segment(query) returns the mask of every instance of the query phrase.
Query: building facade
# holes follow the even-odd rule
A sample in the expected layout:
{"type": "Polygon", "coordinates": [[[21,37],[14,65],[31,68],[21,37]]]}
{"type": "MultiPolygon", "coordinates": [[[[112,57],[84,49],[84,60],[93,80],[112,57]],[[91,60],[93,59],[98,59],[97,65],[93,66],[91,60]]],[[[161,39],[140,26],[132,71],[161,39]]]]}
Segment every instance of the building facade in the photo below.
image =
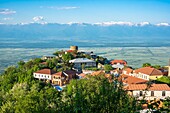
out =
{"type": "Polygon", "coordinates": [[[67,71],[57,72],[59,73],[54,73],[52,76],[52,84],[62,86],[67,84],[71,81],[69,80],[76,79],[76,71],[72,70],[65,70],[67,71]]]}
{"type": "Polygon", "coordinates": [[[52,78],[52,74],[57,73],[53,70],[49,69],[43,69],[38,71],[37,71],[33,73],[34,78],[41,80],[47,81],[48,79],[51,83],[52,78]]]}
{"type": "Polygon", "coordinates": [[[139,98],[137,99],[142,99],[144,98],[146,100],[163,99],[167,98],[165,97],[170,97],[170,87],[166,84],[153,84],[150,86],[145,85],[147,84],[130,84],[127,88],[126,90],[128,91],[128,94],[133,95],[133,96],[139,98]]]}

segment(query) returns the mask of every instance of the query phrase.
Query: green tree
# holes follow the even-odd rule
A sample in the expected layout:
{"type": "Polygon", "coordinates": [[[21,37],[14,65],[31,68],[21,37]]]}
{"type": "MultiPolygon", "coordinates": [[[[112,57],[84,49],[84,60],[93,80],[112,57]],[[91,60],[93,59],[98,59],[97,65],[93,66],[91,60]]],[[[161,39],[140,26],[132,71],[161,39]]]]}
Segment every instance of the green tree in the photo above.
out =
{"type": "Polygon", "coordinates": [[[70,53],[66,53],[68,54],[63,54],[62,56],[62,60],[67,63],[70,62],[68,61],[74,58],[72,54],[70,53]]]}
{"type": "Polygon", "coordinates": [[[157,79],[156,81],[159,82],[165,83],[170,85],[170,77],[164,76],[162,77],[157,79]]]}
{"type": "Polygon", "coordinates": [[[53,53],[53,55],[58,56],[60,53],[60,51],[57,51],[53,53]]]}
{"type": "Polygon", "coordinates": [[[54,63],[51,59],[46,61],[47,63],[47,67],[49,67],[51,69],[55,67],[56,66],[55,61],[54,63]]]}
{"type": "Polygon", "coordinates": [[[144,67],[148,67],[152,65],[149,63],[145,63],[141,66],[144,67]]]}
{"type": "Polygon", "coordinates": [[[152,66],[153,68],[160,69],[162,67],[159,65],[156,65],[152,66]]]}
{"type": "Polygon", "coordinates": [[[26,63],[24,61],[20,61],[16,64],[18,64],[18,66],[22,66],[26,63]]]}
{"type": "Polygon", "coordinates": [[[73,112],[94,113],[101,113],[99,112],[106,113],[104,112],[110,113],[108,112],[115,113],[123,113],[127,112],[130,113],[134,113],[137,109],[138,106],[137,105],[136,99],[130,96],[123,90],[122,85],[118,85],[108,81],[109,80],[102,75],[100,76],[88,77],[88,79],[74,80],[71,81],[69,85],[68,84],[62,96],[64,104],[65,103],[67,103],[68,104],[64,105],[68,107],[64,107],[65,111],[73,112]]]}
{"type": "Polygon", "coordinates": [[[42,62],[42,59],[40,58],[36,58],[34,59],[33,60],[34,64],[38,64],[42,62]]]}
{"type": "Polygon", "coordinates": [[[104,65],[104,70],[107,72],[111,71],[113,69],[111,65],[107,64],[104,65]]]}

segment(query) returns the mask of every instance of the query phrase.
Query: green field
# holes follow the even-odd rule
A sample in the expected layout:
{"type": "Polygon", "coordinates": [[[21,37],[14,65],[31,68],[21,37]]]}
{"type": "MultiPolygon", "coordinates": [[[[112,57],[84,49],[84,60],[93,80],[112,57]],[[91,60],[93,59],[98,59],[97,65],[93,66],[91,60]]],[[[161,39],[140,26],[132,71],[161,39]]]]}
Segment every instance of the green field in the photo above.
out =
{"type": "MultiPolygon", "coordinates": [[[[129,65],[135,68],[136,68],[140,67],[143,63],[148,62],[152,64],[153,65],[158,64],[162,66],[168,65],[168,62],[170,58],[170,47],[106,47],[92,48],[86,47],[88,48],[79,48],[79,50],[91,52],[89,51],[93,51],[98,55],[108,58],[109,60],[114,59],[123,59],[127,61],[129,65]]],[[[20,48],[16,49],[12,48],[0,48],[0,72],[1,72],[7,67],[10,65],[16,65],[17,62],[21,60],[27,61],[28,60],[32,58],[40,57],[43,55],[47,55],[51,54],[57,50],[62,50],[60,47],[60,49],[56,48],[49,48],[45,49],[37,48],[20,48]]],[[[70,48],[63,48],[63,50],[69,49],[70,48]]]]}

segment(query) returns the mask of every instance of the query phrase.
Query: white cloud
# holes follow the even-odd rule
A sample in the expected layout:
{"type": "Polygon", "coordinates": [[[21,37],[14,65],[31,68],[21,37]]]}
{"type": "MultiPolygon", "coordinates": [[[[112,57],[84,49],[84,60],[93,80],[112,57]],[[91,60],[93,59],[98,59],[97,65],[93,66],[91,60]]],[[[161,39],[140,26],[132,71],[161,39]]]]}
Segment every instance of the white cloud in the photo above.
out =
{"type": "Polygon", "coordinates": [[[155,25],[159,26],[170,26],[170,24],[168,23],[159,23],[155,25]]]}
{"type": "Polygon", "coordinates": [[[2,19],[6,21],[9,20],[13,20],[13,18],[12,18],[6,17],[8,18],[4,18],[2,19]]]}
{"type": "Polygon", "coordinates": [[[61,10],[65,10],[76,9],[80,7],[75,7],[71,6],[73,7],[59,7],[56,9],[61,10]]]}
{"type": "Polygon", "coordinates": [[[16,12],[16,11],[8,9],[0,9],[0,14],[6,15],[15,14],[16,12]]]}
{"type": "Polygon", "coordinates": [[[47,8],[52,9],[63,10],[67,10],[76,9],[80,7],[72,6],[65,6],[61,7],[53,6],[40,6],[40,8],[47,8]]]}
{"type": "Polygon", "coordinates": [[[37,17],[33,17],[33,20],[36,22],[45,20],[44,19],[44,17],[42,16],[35,16],[37,17]]]}

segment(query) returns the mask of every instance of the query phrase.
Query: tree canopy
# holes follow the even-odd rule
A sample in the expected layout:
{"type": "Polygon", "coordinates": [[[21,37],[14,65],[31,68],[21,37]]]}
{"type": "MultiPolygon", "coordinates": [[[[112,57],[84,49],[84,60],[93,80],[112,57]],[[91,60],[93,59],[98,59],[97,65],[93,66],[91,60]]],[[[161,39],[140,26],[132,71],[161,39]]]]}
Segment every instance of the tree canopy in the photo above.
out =
{"type": "Polygon", "coordinates": [[[113,69],[111,65],[107,64],[105,65],[104,66],[104,70],[107,72],[111,71],[113,69]]]}
{"type": "Polygon", "coordinates": [[[149,63],[145,63],[141,66],[144,67],[148,67],[152,65],[149,63]]]}

